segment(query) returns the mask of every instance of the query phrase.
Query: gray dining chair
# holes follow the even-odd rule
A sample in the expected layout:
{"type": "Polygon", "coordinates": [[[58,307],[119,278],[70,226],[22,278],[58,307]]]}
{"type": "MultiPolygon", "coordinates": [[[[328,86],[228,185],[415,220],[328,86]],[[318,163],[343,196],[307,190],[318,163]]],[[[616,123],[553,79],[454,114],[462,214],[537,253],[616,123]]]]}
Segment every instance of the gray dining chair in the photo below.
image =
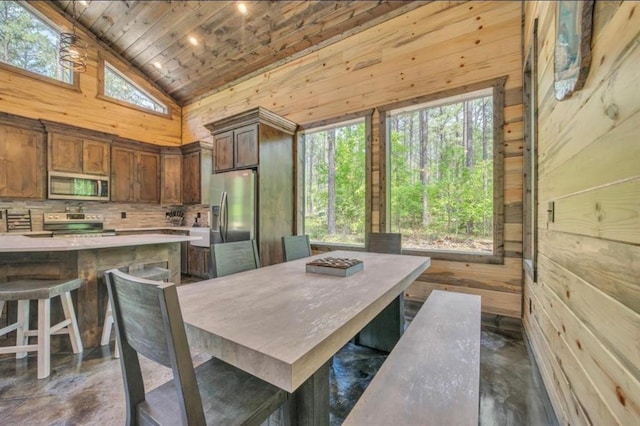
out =
{"type": "Polygon", "coordinates": [[[115,320],[125,392],[127,425],[149,424],[186,425],[222,424],[229,425],[259,425],[287,399],[286,392],[262,380],[213,357],[194,369],[176,289],[174,284],[137,278],[112,268],[105,276],[115,320]],[[138,354],[173,370],[173,379],[146,393],[139,362],[138,354]]]}
{"type": "Polygon", "coordinates": [[[311,249],[309,237],[308,235],[298,235],[294,236],[282,236],[282,244],[285,261],[289,261],[311,256],[311,249]]]}
{"type": "Polygon", "coordinates": [[[214,277],[221,277],[232,274],[258,268],[260,264],[259,257],[255,240],[247,240],[234,242],[218,244],[213,244],[211,250],[213,269],[214,277]]]}
{"type": "MultiPolygon", "coordinates": [[[[390,352],[398,341],[404,330],[404,297],[402,293],[397,299],[393,301],[364,328],[358,334],[355,339],[355,343],[359,345],[378,349],[383,351],[390,352]]],[[[401,243],[402,237],[400,233],[367,233],[365,236],[365,250],[369,252],[389,254],[401,254],[401,243]]]]}

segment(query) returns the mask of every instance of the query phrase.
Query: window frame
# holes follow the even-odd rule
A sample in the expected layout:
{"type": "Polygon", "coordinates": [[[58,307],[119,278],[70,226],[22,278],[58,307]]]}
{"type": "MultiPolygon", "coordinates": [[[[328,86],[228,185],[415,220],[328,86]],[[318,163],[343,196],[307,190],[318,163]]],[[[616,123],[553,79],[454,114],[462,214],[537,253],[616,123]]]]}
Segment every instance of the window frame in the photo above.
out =
{"type": "MultiPolygon", "coordinates": [[[[67,82],[29,70],[1,61],[0,62],[0,69],[42,82],[78,92],[81,92],[80,85],[80,75],[78,72],[72,71],[72,82],[67,82]]],[[[28,2],[14,1],[37,19],[50,28],[60,36],[61,33],[67,31],[54,23],[40,12],[32,7],[28,2]]]]}
{"type": "Polygon", "coordinates": [[[141,86],[140,82],[136,81],[135,77],[128,76],[115,62],[109,58],[105,58],[103,55],[99,55],[98,68],[98,91],[96,97],[99,99],[142,112],[166,118],[172,118],[172,106],[166,101],[161,100],[157,95],[151,93],[146,89],[141,86]],[[105,67],[108,66],[119,76],[134,86],[154,101],[168,109],[166,113],[156,111],[139,106],[135,104],[112,97],[105,94],[105,67]]]}
{"type": "Polygon", "coordinates": [[[390,193],[389,189],[390,181],[390,162],[388,161],[390,145],[387,141],[388,137],[388,122],[387,118],[391,111],[414,105],[429,103],[486,89],[491,88],[493,99],[493,184],[493,252],[489,254],[449,250],[436,250],[402,249],[403,254],[432,257],[432,259],[454,261],[495,264],[504,264],[505,253],[504,248],[504,122],[505,88],[506,76],[500,77],[463,86],[385,105],[379,108],[380,170],[379,190],[380,196],[380,231],[389,232],[390,225],[387,219],[390,215],[390,193]]]}
{"type": "Polygon", "coordinates": [[[537,105],[538,97],[537,93],[538,85],[537,79],[538,63],[538,36],[537,32],[538,20],[534,21],[531,44],[524,61],[523,72],[523,119],[524,123],[523,186],[523,270],[535,283],[537,279],[538,213],[538,184],[537,180],[538,172],[537,138],[538,132],[538,112],[537,105]]]}
{"type": "MultiPolygon", "coordinates": [[[[371,160],[372,126],[373,109],[368,109],[363,111],[355,112],[324,120],[302,124],[298,126],[294,155],[296,159],[295,178],[295,209],[296,213],[295,226],[298,235],[304,234],[305,202],[305,187],[304,183],[305,157],[304,133],[324,127],[330,127],[364,118],[365,128],[365,207],[364,211],[365,221],[364,238],[371,227],[371,160]]],[[[311,249],[324,251],[333,250],[341,250],[364,251],[364,244],[334,243],[311,241],[311,249]]]]}

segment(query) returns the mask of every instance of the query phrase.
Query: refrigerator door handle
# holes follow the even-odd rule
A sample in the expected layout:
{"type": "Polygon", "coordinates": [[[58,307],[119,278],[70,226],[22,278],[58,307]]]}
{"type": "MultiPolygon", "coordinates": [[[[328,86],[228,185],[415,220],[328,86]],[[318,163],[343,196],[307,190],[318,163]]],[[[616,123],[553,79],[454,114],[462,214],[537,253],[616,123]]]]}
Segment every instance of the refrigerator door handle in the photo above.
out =
{"type": "Polygon", "coordinates": [[[220,233],[221,239],[223,243],[227,242],[228,220],[228,207],[227,192],[222,192],[221,196],[220,209],[220,233]]]}

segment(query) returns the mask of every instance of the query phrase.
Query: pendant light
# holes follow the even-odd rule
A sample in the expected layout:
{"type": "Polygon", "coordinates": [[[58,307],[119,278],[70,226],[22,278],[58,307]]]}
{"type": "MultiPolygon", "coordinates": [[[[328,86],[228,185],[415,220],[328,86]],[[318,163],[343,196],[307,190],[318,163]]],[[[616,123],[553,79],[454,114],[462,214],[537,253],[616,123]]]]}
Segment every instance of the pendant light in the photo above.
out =
{"type": "Polygon", "coordinates": [[[65,32],[60,34],[59,51],[59,64],[64,68],[72,70],[76,72],[86,72],[87,56],[88,45],[76,34],[76,7],[75,0],[72,0],[72,19],[72,33],[65,32]]]}

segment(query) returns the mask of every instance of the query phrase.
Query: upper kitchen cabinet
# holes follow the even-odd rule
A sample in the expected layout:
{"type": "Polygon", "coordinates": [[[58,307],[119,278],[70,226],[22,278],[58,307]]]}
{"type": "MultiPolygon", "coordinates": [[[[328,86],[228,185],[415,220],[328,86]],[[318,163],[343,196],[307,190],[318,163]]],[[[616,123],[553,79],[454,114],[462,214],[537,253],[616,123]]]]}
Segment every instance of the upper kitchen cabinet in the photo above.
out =
{"type": "Polygon", "coordinates": [[[53,171],[106,176],[110,175],[110,155],[111,135],[94,132],[50,122],[43,122],[48,135],[48,170],[53,171]]]}
{"type": "Polygon", "coordinates": [[[6,114],[0,114],[0,198],[22,198],[45,199],[46,177],[46,159],[44,135],[41,124],[33,120],[22,119],[6,114]]]}
{"type": "Polygon", "coordinates": [[[257,166],[259,161],[258,148],[258,124],[251,124],[240,128],[220,133],[214,134],[214,138],[215,154],[214,158],[215,164],[214,171],[219,172],[257,166]]]}
{"type": "Polygon", "coordinates": [[[164,148],[161,154],[161,204],[180,204],[182,201],[182,165],[183,161],[181,152],[179,148],[164,148]]]}
{"type": "Polygon", "coordinates": [[[159,203],[160,199],[160,153],[142,150],[142,143],[136,149],[114,144],[111,154],[112,158],[111,187],[111,201],[128,202],[159,203]]]}
{"type": "Polygon", "coordinates": [[[292,136],[298,125],[263,108],[259,107],[249,111],[205,125],[212,133],[214,142],[214,173],[238,169],[249,168],[258,166],[261,160],[260,150],[265,131],[264,127],[281,131],[292,136]]]}
{"type": "Polygon", "coordinates": [[[209,187],[212,171],[212,164],[213,150],[210,142],[199,141],[182,146],[183,159],[182,176],[182,204],[209,204],[209,187]]]}

